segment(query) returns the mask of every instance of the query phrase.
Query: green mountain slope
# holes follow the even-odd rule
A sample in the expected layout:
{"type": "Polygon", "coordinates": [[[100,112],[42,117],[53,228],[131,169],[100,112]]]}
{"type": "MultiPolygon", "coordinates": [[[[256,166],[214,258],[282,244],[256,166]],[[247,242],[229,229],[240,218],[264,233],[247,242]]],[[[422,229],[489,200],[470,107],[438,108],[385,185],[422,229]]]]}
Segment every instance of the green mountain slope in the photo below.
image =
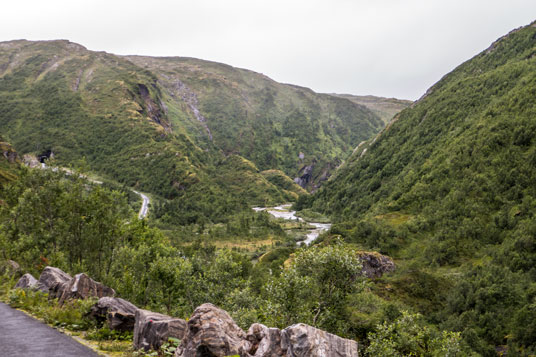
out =
{"type": "Polygon", "coordinates": [[[261,74],[217,63],[188,58],[161,58],[129,56],[130,61],[154,73],[168,96],[165,101],[178,112],[186,107],[189,120],[186,130],[200,144],[209,142],[228,154],[238,154],[254,162],[260,170],[279,169],[294,179],[301,177],[300,184],[304,187],[317,187],[359,142],[373,136],[383,125],[379,118],[365,107],[351,101],[323,94],[318,94],[306,88],[278,83],[261,74]]]}
{"type": "Polygon", "coordinates": [[[16,173],[19,161],[18,155],[9,143],[3,141],[2,137],[0,137],[0,187],[3,185],[16,179],[17,176],[16,173]]]}
{"type": "Polygon", "coordinates": [[[457,68],[436,84],[410,108],[403,110],[379,136],[360,147],[322,190],[309,200],[301,200],[299,206],[308,206],[330,214],[337,223],[331,231],[341,234],[348,240],[370,248],[377,248],[401,259],[402,268],[394,285],[399,287],[391,295],[404,299],[427,314],[430,319],[446,328],[458,330],[473,349],[484,355],[495,355],[494,346],[505,345],[521,354],[535,351],[536,331],[535,319],[536,255],[536,139],[536,25],[530,25],[514,31],[497,41],[489,48],[457,68]]]}
{"type": "Polygon", "coordinates": [[[338,97],[339,97],[348,99],[355,103],[362,105],[368,108],[381,118],[384,123],[386,124],[398,113],[412,104],[411,100],[405,100],[393,98],[387,98],[374,96],[370,95],[366,96],[360,96],[348,94],[331,94],[338,97]]]}
{"type": "Polygon", "coordinates": [[[212,220],[255,204],[283,202],[296,196],[288,192],[300,192],[299,187],[277,187],[259,172],[268,169],[281,169],[288,175],[303,176],[304,166],[308,171],[303,183],[311,186],[317,177],[325,178],[357,142],[371,136],[382,126],[380,120],[365,108],[349,101],[316,94],[309,90],[278,84],[261,75],[220,64],[191,59],[154,59],[143,57],[123,57],[105,53],[89,51],[79,45],[65,41],[32,42],[23,40],[0,43],[0,131],[20,153],[47,154],[53,153],[58,165],[70,165],[84,158],[89,169],[103,176],[157,195],[167,200],[178,200],[170,205],[176,220],[185,223],[207,217],[212,220]],[[251,160],[253,166],[232,159],[232,155],[241,155],[251,160]],[[156,64],[141,68],[140,60],[156,64]]]}

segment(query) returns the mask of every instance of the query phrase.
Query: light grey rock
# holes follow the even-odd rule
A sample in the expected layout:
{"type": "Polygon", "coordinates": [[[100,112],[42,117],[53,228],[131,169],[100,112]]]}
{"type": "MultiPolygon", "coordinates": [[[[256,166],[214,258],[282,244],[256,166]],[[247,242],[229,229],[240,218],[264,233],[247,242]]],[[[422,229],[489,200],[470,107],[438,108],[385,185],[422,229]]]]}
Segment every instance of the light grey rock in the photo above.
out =
{"type": "Polygon", "coordinates": [[[114,296],[115,292],[112,288],[108,287],[101,283],[95,281],[85,274],[83,273],[78,274],[67,282],[58,287],[56,295],[59,299],[59,303],[62,304],[67,300],[72,299],[85,299],[89,297],[95,297],[100,298],[106,296],[114,296]]]}
{"type": "Polygon", "coordinates": [[[282,350],[287,350],[284,356],[291,357],[358,357],[358,342],[351,340],[342,338],[311,326],[299,323],[288,327],[282,331],[282,350]]]}
{"type": "Polygon", "coordinates": [[[157,313],[141,309],[137,309],[135,316],[135,323],[133,337],[134,348],[147,350],[151,349],[158,350],[163,343],[167,341],[170,336],[182,340],[187,332],[187,324],[185,320],[180,319],[157,313]]]}
{"type": "Polygon", "coordinates": [[[281,356],[290,357],[358,357],[358,345],[356,341],[345,339],[308,325],[302,324],[296,324],[286,328],[282,331],[276,328],[269,328],[260,324],[253,324],[248,331],[247,338],[250,343],[250,347],[248,357],[277,357],[281,356]]]}
{"type": "Polygon", "coordinates": [[[42,272],[39,278],[37,285],[38,289],[49,294],[49,297],[58,297],[58,293],[62,288],[63,284],[68,282],[73,278],[69,275],[58,268],[47,266],[42,272]]]}
{"type": "Polygon", "coordinates": [[[247,339],[250,344],[249,355],[253,357],[277,357],[286,355],[286,343],[283,347],[281,339],[282,337],[280,329],[274,328],[269,328],[264,325],[257,323],[251,325],[247,333],[247,339]]]}
{"type": "Polygon", "coordinates": [[[175,355],[177,357],[190,357],[207,356],[222,357],[232,355],[249,356],[248,352],[251,345],[247,340],[244,332],[234,321],[227,312],[211,304],[203,304],[196,309],[188,322],[188,330],[181,344],[177,349],[175,355]]]}
{"type": "Polygon", "coordinates": [[[27,273],[20,278],[14,287],[15,288],[26,289],[30,288],[34,288],[37,286],[38,282],[31,274],[27,273]]]}

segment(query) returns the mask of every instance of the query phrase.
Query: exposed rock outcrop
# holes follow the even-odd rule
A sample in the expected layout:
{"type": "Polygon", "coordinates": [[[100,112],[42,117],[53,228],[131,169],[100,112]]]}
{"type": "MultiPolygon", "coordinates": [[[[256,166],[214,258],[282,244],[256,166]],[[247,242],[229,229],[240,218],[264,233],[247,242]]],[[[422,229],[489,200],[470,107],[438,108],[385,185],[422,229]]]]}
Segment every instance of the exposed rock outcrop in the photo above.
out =
{"type": "Polygon", "coordinates": [[[42,272],[40,276],[39,280],[37,284],[37,288],[42,291],[48,293],[51,298],[59,297],[58,293],[61,289],[63,285],[69,282],[73,278],[69,275],[58,268],[47,266],[42,272]]]}
{"type": "Polygon", "coordinates": [[[91,309],[90,315],[102,324],[105,320],[107,322],[108,326],[111,330],[130,331],[134,330],[136,312],[138,309],[135,305],[121,298],[107,297],[101,297],[98,301],[91,309]]]}
{"type": "Polygon", "coordinates": [[[244,332],[234,321],[227,312],[209,303],[200,306],[195,310],[191,318],[188,322],[188,331],[181,344],[177,349],[175,356],[180,357],[214,356],[216,357],[234,355],[247,356],[251,345],[247,340],[244,332]]]}
{"type": "Polygon", "coordinates": [[[396,267],[393,261],[390,257],[380,254],[376,252],[360,252],[359,255],[363,266],[362,271],[365,276],[369,278],[377,278],[382,276],[383,274],[394,271],[396,267]]]}
{"type": "Polygon", "coordinates": [[[26,289],[30,288],[34,288],[37,286],[38,282],[31,274],[27,273],[20,278],[14,287],[15,288],[26,289]]]}
{"type": "Polygon", "coordinates": [[[175,318],[165,315],[141,309],[138,309],[135,314],[134,339],[134,348],[147,350],[152,349],[158,350],[162,344],[167,341],[169,337],[174,337],[182,340],[187,332],[187,324],[185,320],[175,318]]]}
{"type": "Polygon", "coordinates": [[[100,298],[106,296],[115,296],[115,291],[101,283],[95,281],[85,274],[84,273],[80,273],[66,283],[59,286],[58,291],[56,295],[59,299],[59,303],[62,304],[69,299],[85,299],[89,297],[96,297],[100,298]]]}

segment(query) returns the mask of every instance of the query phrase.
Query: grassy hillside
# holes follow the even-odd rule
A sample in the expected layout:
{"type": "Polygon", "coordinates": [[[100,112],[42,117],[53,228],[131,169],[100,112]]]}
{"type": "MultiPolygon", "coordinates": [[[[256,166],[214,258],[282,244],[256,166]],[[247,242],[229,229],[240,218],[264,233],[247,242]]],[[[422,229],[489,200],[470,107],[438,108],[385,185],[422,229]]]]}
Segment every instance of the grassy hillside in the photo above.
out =
{"type": "Polygon", "coordinates": [[[185,111],[187,125],[172,120],[172,124],[184,126],[188,133],[201,146],[214,145],[227,154],[238,154],[254,162],[260,170],[279,169],[292,178],[301,177],[302,186],[312,188],[328,177],[331,172],[351,151],[361,141],[369,138],[381,129],[383,124],[376,115],[365,107],[348,100],[314,92],[306,88],[278,83],[261,74],[227,65],[190,58],[159,58],[128,56],[129,60],[156,75],[165,95],[164,99],[170,111],[185,111]]]}
{"type": "Polygon", "coordinates": [[[18,155],[9,143],[3,141],[2,137],[0,137],[0,187],[16,179],[16,172],[19,161],[18,155]]]}
{"type": "Polygon", "coordinates": [[[536,273],[535,215],[536,209],[536,62],[536,25],[530,25],[512,32],[446,76],[429,90],[415,105],[402,111],[378,137],[359,147],[334,178],[310,200],[302,199],[298,205],[329,213],[336,223],[331,231],[344,235],[346,240],[393,255],[399,259],[401,267],[396,278],[389,282],[389,296],[405,301],[426,314],[429,320],[446,328],[461,332],[466,342],[482,355],[495,355],[495,346],[507,346],[513,355],[534,353],[536,349],[535,301],[536,273]]]}
{"type": "Polygon", "coordinates": [[[0,132],[22,154],[30,153],[38,155],[53,153],[57,165],[82,165],[102,176],[153,194],[165,200],[180,222],[194,222],[200,219],[219,220],[224,215],[244,209],[254,204],[272,204],[289,200],[304,192],[288,178],[268,181],[259,171],[279,169],[281,174],[301,178],[302,185],[311,187],[329,176],[330,170],[341,162],[355,145],[378,131],[383,124],[371,111],[347,100],[317,94],[307,89],[279,84],[262,75],[221,64],[186,58],[123,57],[105,53],[89,51],[82,46],[66,41],[48,41],[34,42],[21,40],[0,43],[0,132]]]}
{"type": "Polygon", "coordinates": [[[382,121],[386,124],[398,113],[412,104],[411,100],[405,100],[393,98],[387,98],[374,96],[370,95],[366,96],[360,96],[348,94],[331,94],[338,97],[339,97],[348,99],[353,102],[362,105],[366,107],[379,116],[382,121]]]}
{"type": "MultiPolygon", "coordinates": [[[[141,67],[126,58],[100,52],[92,52],[79,45],[65,41],[32,42],[28,41],[0,42],[0,131],[21,154],[53,154],[57,165],[69,166],[84,161],[83,165],[102,176],[156,195],[166,200],[178,200],[172,207],[181,207],[175,215],[189,217],[180,222],[196,221],[202,217],[217,220],[227,213],[244,209],[253,204],[274,204],[296,197],[288,194],[289,187],[279,188],[260,174],[260,170],[285,167],[287,175],[295,173],[306,164],[323,173],[342,159],[354,144],[378,130],[381,122],[370,112],[345,100],[332,101],[310,91],[277,84],[263,76],[223,65],[188,59],[171,61],[169,79],[165,80],[167,75],[157,68],[152,71],[141,67]],[[250,79],[270,83],[271,89],[257,86],[283,98],[291,92],[306,93],[293,112],[299,120],[304,118],[323,139],[311,140],[304,146],[278,132],[278,126],[270,120],[257,120],[263,108],[252,107],[246,116],[235,115],[234,111],[250,102],[260,101],[258,92],[236,94],[233,90],[234,82],[228,85],[225,79],[214,78],[213,68],[224,68],[230,73],[247,73],[250,79]],[[312,106],[322,105],[342,114],[333,116],[329,129],[344,132],[340,135],[324,135],[321,121],[309,113],[312,106]],[[202,64],[206,69],[198,68],[191,78],[180,74],[189,87],[175,88],[181,83],[177,76],[182,62],[202,64]],[[254,169],[227,158],[238,154],[257,159],[254,169]],[[269,142],[279,143],[283,140],[289,144],[272,151],[269,142]],[[274,161],[263,161],[257,158],[266,156],[268,151],[274,155],[274,161]],[[295,150],[305,151],[306,157],[302,160],[295,150]],[[245,185],[236,185],[236,178],[244,180],[245,185]],[[260,127],[247,122],[249,117],[260,127]],[[286,89],[288,93],[279,93],[280,87],[286,89]],[[241,138],[250,142],[246,147],[241,138]]],[[[285,123],[297,133],[301,131],[302,123],[286,116],[285,123]]],[[[291,184],[293,193],[300,191],[296,184],[291,184]]],[[[312,133],[308,132],[306,138],[310,140],[312,133]]]]}

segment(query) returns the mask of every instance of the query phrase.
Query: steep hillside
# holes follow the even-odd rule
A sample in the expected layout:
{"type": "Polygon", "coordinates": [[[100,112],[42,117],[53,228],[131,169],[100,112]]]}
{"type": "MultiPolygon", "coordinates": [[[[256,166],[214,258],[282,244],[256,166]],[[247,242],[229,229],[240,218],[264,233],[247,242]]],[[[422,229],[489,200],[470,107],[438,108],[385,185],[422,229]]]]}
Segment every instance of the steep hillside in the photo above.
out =
{"type": "MultiPolygon", "coordinates": [[[[380,128],[381,123],[377,117],[365,108],[349,101],[316,94],[309,90],[278,84],[261,75],[220,64],[191,59],[154,59],[143,57],[123,57],[105,53],[89,51],[82,46],[66,41],[32,42],[23,40],[0,43],[0,131],[21,154],[32,153],[38,156],[53,156],[59,165],[75,164],[83,159],[89,168],[103,176],[157,195],[167,200],[178,200],[169,207],[180,207],[173,212],[182,223],[195,221],[202,217],[217,219],[222,215],[256,204],[283,202],[291,198],[288,187],[277,187],[260,174],[261,169],[282,169],[287,175],[300,176],[302,184],[310,186],[329,176],[329,168],[336,166],[356,143],[370,136],[380,128]],[[226,157],[234,154],[249,158],[253,166],[226,157]]],[[[301,192],[298,186],[293,184],[292,192],[301,192]]]]}
{"type": "Polygon", "coordinates": [[[390,296],[399,296],[425,312],[431,320],[447,328],[460,331],[472,348],[484,355],[495,355],[494,346],[506,345],[520,353],[534,353],[536,337],[535,315],[536,216],[536,24],[513,31],[444,77],[410,108],[403,110],[378,137],[359,147],[336,176],[310,200],[301,200],[299,206],[308,206],[330,214],[337,223],[331,231],[341,234],[348,240],[370,248],[377,248],[399,258],[407,270],[402,270],[390,296]]]}
{"type": "Polygon", "coordinates": [[[17,165],[19,162],[18,154],[16,152],[9,143],[3,141],[2,137],[0,137],[0,187],[7,183],[16,179],[16,173],[17,165]]]}
{"type": "Polygon", "coordinates": [[[330,95],[348,99],[353,102],[365,106],[381,118],[382,121],[386,124],[398,113],[412,104],[411,100],[405,100],[394,98],[387,98],[374,96],[370,95],[366,96],[360,96],[348,94],[332,94],[330,95]]]}
{"type": "MultiPolygon", "coordinates": [[[[227,65],[190,58],[160,58],[129,56],[129,60],[155,74],[161,87],[168,97],[164,99],[170,110],[186,112],[188,123],[186,130],[200,144],[209,142],[222,150],[226,154],[238,154],[254,162],[260,170],[279,169],[305,187],[317,187],[360,141],[372,137],[383,125],[378,117],[365,107],[347,100],[323,94],[318,94],[306,88],[278,83],[261,74],[227,65]]],[[[178,121],[171,124],[181,125],[178,121]]]]}

